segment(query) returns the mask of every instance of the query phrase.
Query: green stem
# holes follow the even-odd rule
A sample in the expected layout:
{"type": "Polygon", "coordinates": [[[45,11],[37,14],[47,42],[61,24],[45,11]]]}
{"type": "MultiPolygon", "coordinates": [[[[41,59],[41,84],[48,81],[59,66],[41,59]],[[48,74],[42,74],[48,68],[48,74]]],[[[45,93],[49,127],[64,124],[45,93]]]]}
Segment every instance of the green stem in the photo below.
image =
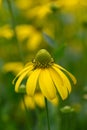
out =
{"type": "Polygon", "coordinates": [[[28,111],[28,110],[25,103],[24,96],[23,94],[22,96],[23,104],[27,115],[28,111]]]}
{"type": "Polygon", "coordinates": [[[25,103],[24,96],[25,95],[22,95],[22,99],[25,110],[26,116],[26,118],[28,130],[32,130],[32,128],[31,124],[29,120],[29,116],[30,116],[27,108],[25,103]]]}
{"type": "Polygon", "coordinates": [[[50,125],[49,118],[48,105],[46,97],[45,99],[46,111],[47,117],[48,129],[49,130],[50,130],[50,125]]]}
{"type": "Polygon", "coordinates": [[[8,7],[11,17],[12,24],[14,32],[14,33],[16,40],[17,45],[19,50],[21,60],[22,60],[23,63],[24,61],[23,51],[20,43],[18,37],[17,39],[16,26],[16,22],[14,14],[13,9],[11,2],[11,0],[7,0],[8,7]]]}
{"type": "MultiPolygon", "coordinates": [[[[13,9],[11,2],[11,0],[7,0],[8,7],[11,17],[12,24],[15,37],[18,48],[20,56],[21,59],[24,64],[24,58],[23,51],[21,45],[17,36],[16,29],[16,22],[14,14],[13,9]]],[[[24,95],[22,95],[22,98],[25,109],[27,119],[28,129],[32,130],[31,129],[31,124],[29,127],[29,118],[28,120],[29,116],[28,118],[29,113],[24,100],[24,95]]]]}

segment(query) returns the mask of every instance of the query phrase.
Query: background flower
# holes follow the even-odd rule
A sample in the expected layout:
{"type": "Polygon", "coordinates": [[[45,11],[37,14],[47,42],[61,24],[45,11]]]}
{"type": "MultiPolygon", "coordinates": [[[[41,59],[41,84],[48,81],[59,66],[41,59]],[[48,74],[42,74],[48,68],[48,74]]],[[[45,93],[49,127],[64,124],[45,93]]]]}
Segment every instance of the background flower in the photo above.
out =
{"type": "Polygon", "coordinates": [[[0,37],[2,37],[8,39],[12,38],[13,36],[13,31],[10,27],[9,25],[2,25],[4,26],[0,27],[0,37]]]}

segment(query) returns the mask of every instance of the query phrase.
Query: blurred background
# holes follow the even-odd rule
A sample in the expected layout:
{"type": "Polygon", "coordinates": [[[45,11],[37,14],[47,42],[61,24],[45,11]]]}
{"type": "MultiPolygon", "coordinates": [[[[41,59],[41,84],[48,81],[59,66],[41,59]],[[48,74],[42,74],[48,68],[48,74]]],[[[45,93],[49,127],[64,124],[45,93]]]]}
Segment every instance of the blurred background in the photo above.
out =
{"type": "Polygon", "coordinates": [[[45,106],[43,97],[40,95],[36,95],[35,97],[31,98],[22,93],[15,93],[14,89],[14,85],[12,85],[12,81],[19,71],[23,68],[24,64],[32,60],[38,50],[44,48],[48,50],[54,58],[55,62],[62,66],[72,73],[76,77],[77,81],[76,87],[72,85],[72,91],[68,98],[63,101],[59,97],[57,103],[52,103],[48,102],[49,108],[49,114],[50,118],[51,130],[87,130],[87,0],[27,0],[0,0],[0,129],[5,130],[47,130],[47,123],[45,106]],[[25,103],[26,107],[23,107],[25,103]]]}

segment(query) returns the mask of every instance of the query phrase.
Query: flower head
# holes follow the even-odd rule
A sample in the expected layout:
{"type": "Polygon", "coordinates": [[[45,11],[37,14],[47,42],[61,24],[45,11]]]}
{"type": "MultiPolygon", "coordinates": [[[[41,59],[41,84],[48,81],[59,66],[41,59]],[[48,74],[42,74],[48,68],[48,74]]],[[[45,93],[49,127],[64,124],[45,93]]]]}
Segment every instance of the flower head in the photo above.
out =
{"type": "Polygon", "coordinates": [[[66,99],[68,95],[71,91],[71,84],[66,74],[70,77],[74,84],[76,84],[76,80],[74,76],[69,72],[67,70],[56,64],[55,64],[53,59],[47,50],[43,49],[41,49],[36,55],[34,60],[26,65],[23,70],[19,72],[15,79],[13,80],[13,84],[16,79],[17,79],[16,83],[15,84],[15,91],[18,92],[21,84],[22,82],[23,84],[24,78],[27,78],[26,85],[26,92],[29,96],[33,96],[35,93],[39,91],[40,92],[49,100],[54,100],[57,94],[57,90],[63,100],[66,99]]]}

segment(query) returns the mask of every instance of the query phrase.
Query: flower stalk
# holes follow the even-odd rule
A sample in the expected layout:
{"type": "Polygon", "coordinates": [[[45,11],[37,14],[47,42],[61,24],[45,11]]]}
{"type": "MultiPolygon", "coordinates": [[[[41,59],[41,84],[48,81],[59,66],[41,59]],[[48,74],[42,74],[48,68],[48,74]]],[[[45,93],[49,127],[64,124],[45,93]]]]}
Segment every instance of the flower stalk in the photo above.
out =
{"type": "MultiPolygon", "coordinates": [[[[11,16],[12,25],[13,29],[16,42],[18,47],[20,58],[24,64],[24,56],[23,51],[21,45],[17,36],[16,27],[16,22],[13,10],[11,2],[11,0],[7,0],[7,1],[9,12],[11,16]]],[[[28,118],[29,113],[26,106],[24,99],[24,95],[22,95],[22,98],[25,110],[27,119],[27,124],[30,124],[29,123],[28,119],[29,117],[28,118]]],[[[28,129],[32,130],[31,129],[30,126],[28,125],[28,129]]]]}
{"type": "Polygon", "coordinates": [[[15,37],[18,48],[21,60],[22,60],[23,63],[24,61],[23,51],[19,41],[17,37],[16,28],[16,22],[13,10],[11,2],[11,0],[7,0],[7,1],[9,12],[11,16],[12,25],[15,37]]]}
{"type": "Polygon", "coordinates": [[[46,110],[47,118],[48,130],[50,130],[50,124],[49,117],[48,106],[47,99],[45,97],[45,102],[46,110]]]}

